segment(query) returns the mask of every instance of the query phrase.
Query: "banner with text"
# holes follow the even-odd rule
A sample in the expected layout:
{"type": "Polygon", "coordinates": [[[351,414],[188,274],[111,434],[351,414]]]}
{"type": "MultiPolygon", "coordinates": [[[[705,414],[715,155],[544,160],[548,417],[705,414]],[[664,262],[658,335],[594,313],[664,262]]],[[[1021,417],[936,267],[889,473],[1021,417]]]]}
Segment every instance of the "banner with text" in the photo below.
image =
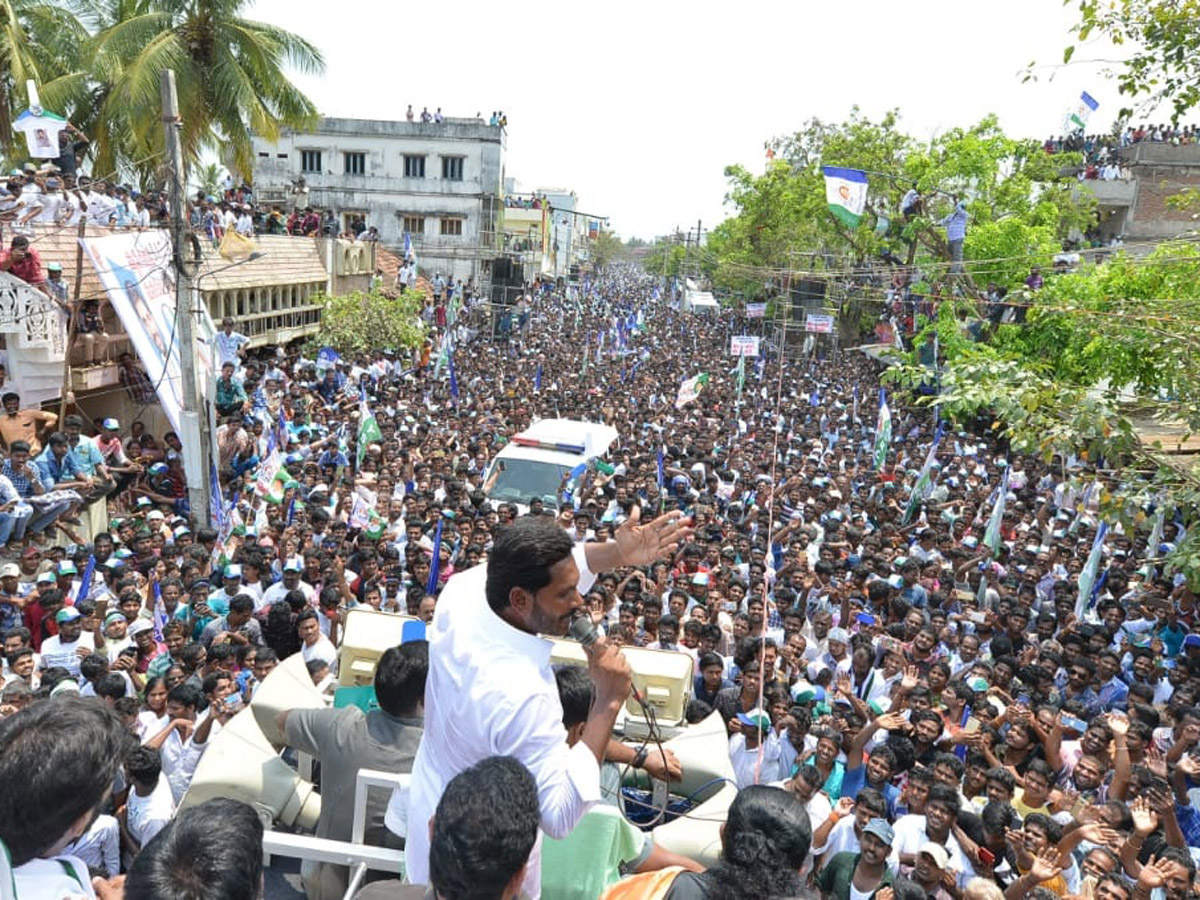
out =
{"type": "Polygon", "coordinates": [[[735,335],[731,337],[731,345],[730,354],[733,356],[748,356],[755,357],[759,356],[760,336],[744,335],[735,335]]]}
{"type": "Polygon", "coordinates": [[[810,314],[806,316],[805,327],[806,332],[815,333],[832,333],[834,329],[834,325],[835,317],[831,315],[820,315],[810,314]]]}
{"type": "Polygon", "coordinates": [[[746,318],[765,318],[767,303],[750,303],[746,305],[746,318]]]}

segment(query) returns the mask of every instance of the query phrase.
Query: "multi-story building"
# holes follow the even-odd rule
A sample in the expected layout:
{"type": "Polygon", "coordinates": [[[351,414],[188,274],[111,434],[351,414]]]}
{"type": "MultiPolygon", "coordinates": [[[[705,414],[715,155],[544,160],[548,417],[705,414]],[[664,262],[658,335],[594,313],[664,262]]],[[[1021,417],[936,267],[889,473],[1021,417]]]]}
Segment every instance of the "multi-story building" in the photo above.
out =
{"type": "Polygon", "coordinates": [[[274,143],[256,137],[254,180],[257,197],[266,201],[332,211],[343,228],[359,216],[378,228],[384,246],[402,252],[408,235],[423,275],[441,274],[483,282],[488,262],[501,250],[506,132],[479,119],[449,118],[439,123],[331,118],[325,116],[311,133],[286,132],[274,143]]]}
{"type": "Polygon", "coordinates": [[[1146,141],[1122,148],[1120,152],[1120,178],[1112,180],[1084,180],[1080,184],[1095,195],[1098,205],[1098,235],[1105,244],[1119,238],[1130,252],[1138,252],[1138,243],[1149,247],[1154,242],[1180,236],[1197,228],[1192,209],[1169,204],[1167,200],[1186,191],[1200,189],[1200,145],[1177,145],[1146,141]]]}

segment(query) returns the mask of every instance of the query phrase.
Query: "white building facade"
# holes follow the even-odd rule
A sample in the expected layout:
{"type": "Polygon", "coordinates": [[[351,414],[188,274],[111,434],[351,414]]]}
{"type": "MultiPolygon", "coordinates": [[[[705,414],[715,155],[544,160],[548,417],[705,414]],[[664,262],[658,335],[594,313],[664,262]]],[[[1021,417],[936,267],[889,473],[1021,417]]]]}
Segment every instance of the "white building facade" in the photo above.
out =
{"type": "Polygon", "coordinates": [[[314,131],[306,133],[285,132],[276,143],[255,137],[254,188],[258,199],[285,207],[305,206],[332,211],[343,229],[357,216],[378,228],[383,245],[402,253],[408,234],[422,274],[430,278],[439,273],[482,283],[486,278],[487,262],[496,256],[503,217],[503,192],[506,136],[503,129],[478,119],[449,118],[439,123],[331,118],[323,117],[314,131]]]}

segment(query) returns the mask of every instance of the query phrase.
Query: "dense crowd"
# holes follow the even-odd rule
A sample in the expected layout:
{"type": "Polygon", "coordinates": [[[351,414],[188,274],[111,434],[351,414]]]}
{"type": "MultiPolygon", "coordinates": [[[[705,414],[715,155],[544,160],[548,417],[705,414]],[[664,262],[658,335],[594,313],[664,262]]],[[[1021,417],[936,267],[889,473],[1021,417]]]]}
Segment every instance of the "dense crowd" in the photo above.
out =
{"type": "MultiPolygon", "coordinates": [[[[690,721],[720,715],[740,795],[719,868],[646,872],[647,845],[625,869],[664,880],[667,898],[776,896],[988,898],[1078,896],[1116,900],[1182,900],[1194,892],[1200,821],[1193,803],[1200,780],[1200,621],[1193,594],[1154,561],[1184,534],[1179,522],[1129,534],[1099,521],[1099,472],[1083,459],[1021,459],[996,440],[990,421],[954,423],[930,453],[936,427],[929,409],[890,395],[893,440],[876,466],[879,365],[856,351],[801,353],[773,342],[738,375],[728,341],[749,323],[681,314],[662,301],[655,281],[621,269],[564,293],[547,284],[524,299],[522,324],[497,343],[470,328],[469,310],[454,299],[423,348],[314,359],[282,346],[254,357],[229,322],[216,347],[226,394],[219,437],[223,527],[199,527],[177,480],[179,448],[164,437],[160,472],[101,533],[67,551],[34,542],[0,570],[6,677],[0,735],[72,696],[99,697],[129,734],[109,766],[118,786],[68,846],[40,844],[13,856],[21,898],[48,856],[78,859],[103,877],[117,876],[169,822],[206,747],[279,661],[301,653],[315,684],[332,684],[346,611],[360,605],[434,620],[446,581],[485,562],[496,536],[520,511],[484,496],[484,476],[495,453],[541,416],[608,422],[621,435],[606,459],[580,476],[565,475],[560,497],[524,497],[532,515],[554,517],[576,542],[607,542],[639,509],[684,511],[695,532],[672,558],[600,574],[584,600],[609,642],[685,652],[695,661],[690,721]],[[676,406],[681,381],[708,374],[696,400],[676,406]],[[1080,579],[1095,544],[1100,555],[1095,578],[1080,579]]],[[[92,439],[67,421],[67,451],[82,458],[119,435],[118,424],[92,439]]],[[[28,471],[13,440],[3,473],[28,471]]],[[[57,461],[57,431],[44,444],[57,461]]],[[[0,838],[10,835],[0,802],[0,838]]]]}

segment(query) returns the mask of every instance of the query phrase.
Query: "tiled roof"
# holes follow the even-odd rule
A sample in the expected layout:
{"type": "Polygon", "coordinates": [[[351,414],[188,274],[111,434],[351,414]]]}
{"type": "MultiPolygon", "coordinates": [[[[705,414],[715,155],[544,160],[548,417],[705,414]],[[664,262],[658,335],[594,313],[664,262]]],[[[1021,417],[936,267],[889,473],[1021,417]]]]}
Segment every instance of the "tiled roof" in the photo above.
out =
{"type": "MultiPolygon", "coordinates": [[[[80,249],[78,226],[35,226],[31,245],[38,251],[44,267],[55,262],[62,266],[64,280],[68,282],[73,295],[77,278],[77,260],[80,249]]],[[[104,292],[99,279],[86,254],[82,258],[80,297],[98,299],[104,292]]],[[[110,233],[109,229],[89,225],[85,235],[93,237],[110,233]]],[[[6,247],[11,236],[8,229],[4,231],[4,243],[6,247]]]]}
{"type": "Polygon", "coordinates": [[[200,240],[205,260],[199,274],[201,290],[205,291],[253,288],[263,286],[327,281],[327,273],[320,254],[320,248],[315,239],[282,235],[259,235],[254,240],[259,258],[234,263],[220,256],[209,240],[200,240]]]}

